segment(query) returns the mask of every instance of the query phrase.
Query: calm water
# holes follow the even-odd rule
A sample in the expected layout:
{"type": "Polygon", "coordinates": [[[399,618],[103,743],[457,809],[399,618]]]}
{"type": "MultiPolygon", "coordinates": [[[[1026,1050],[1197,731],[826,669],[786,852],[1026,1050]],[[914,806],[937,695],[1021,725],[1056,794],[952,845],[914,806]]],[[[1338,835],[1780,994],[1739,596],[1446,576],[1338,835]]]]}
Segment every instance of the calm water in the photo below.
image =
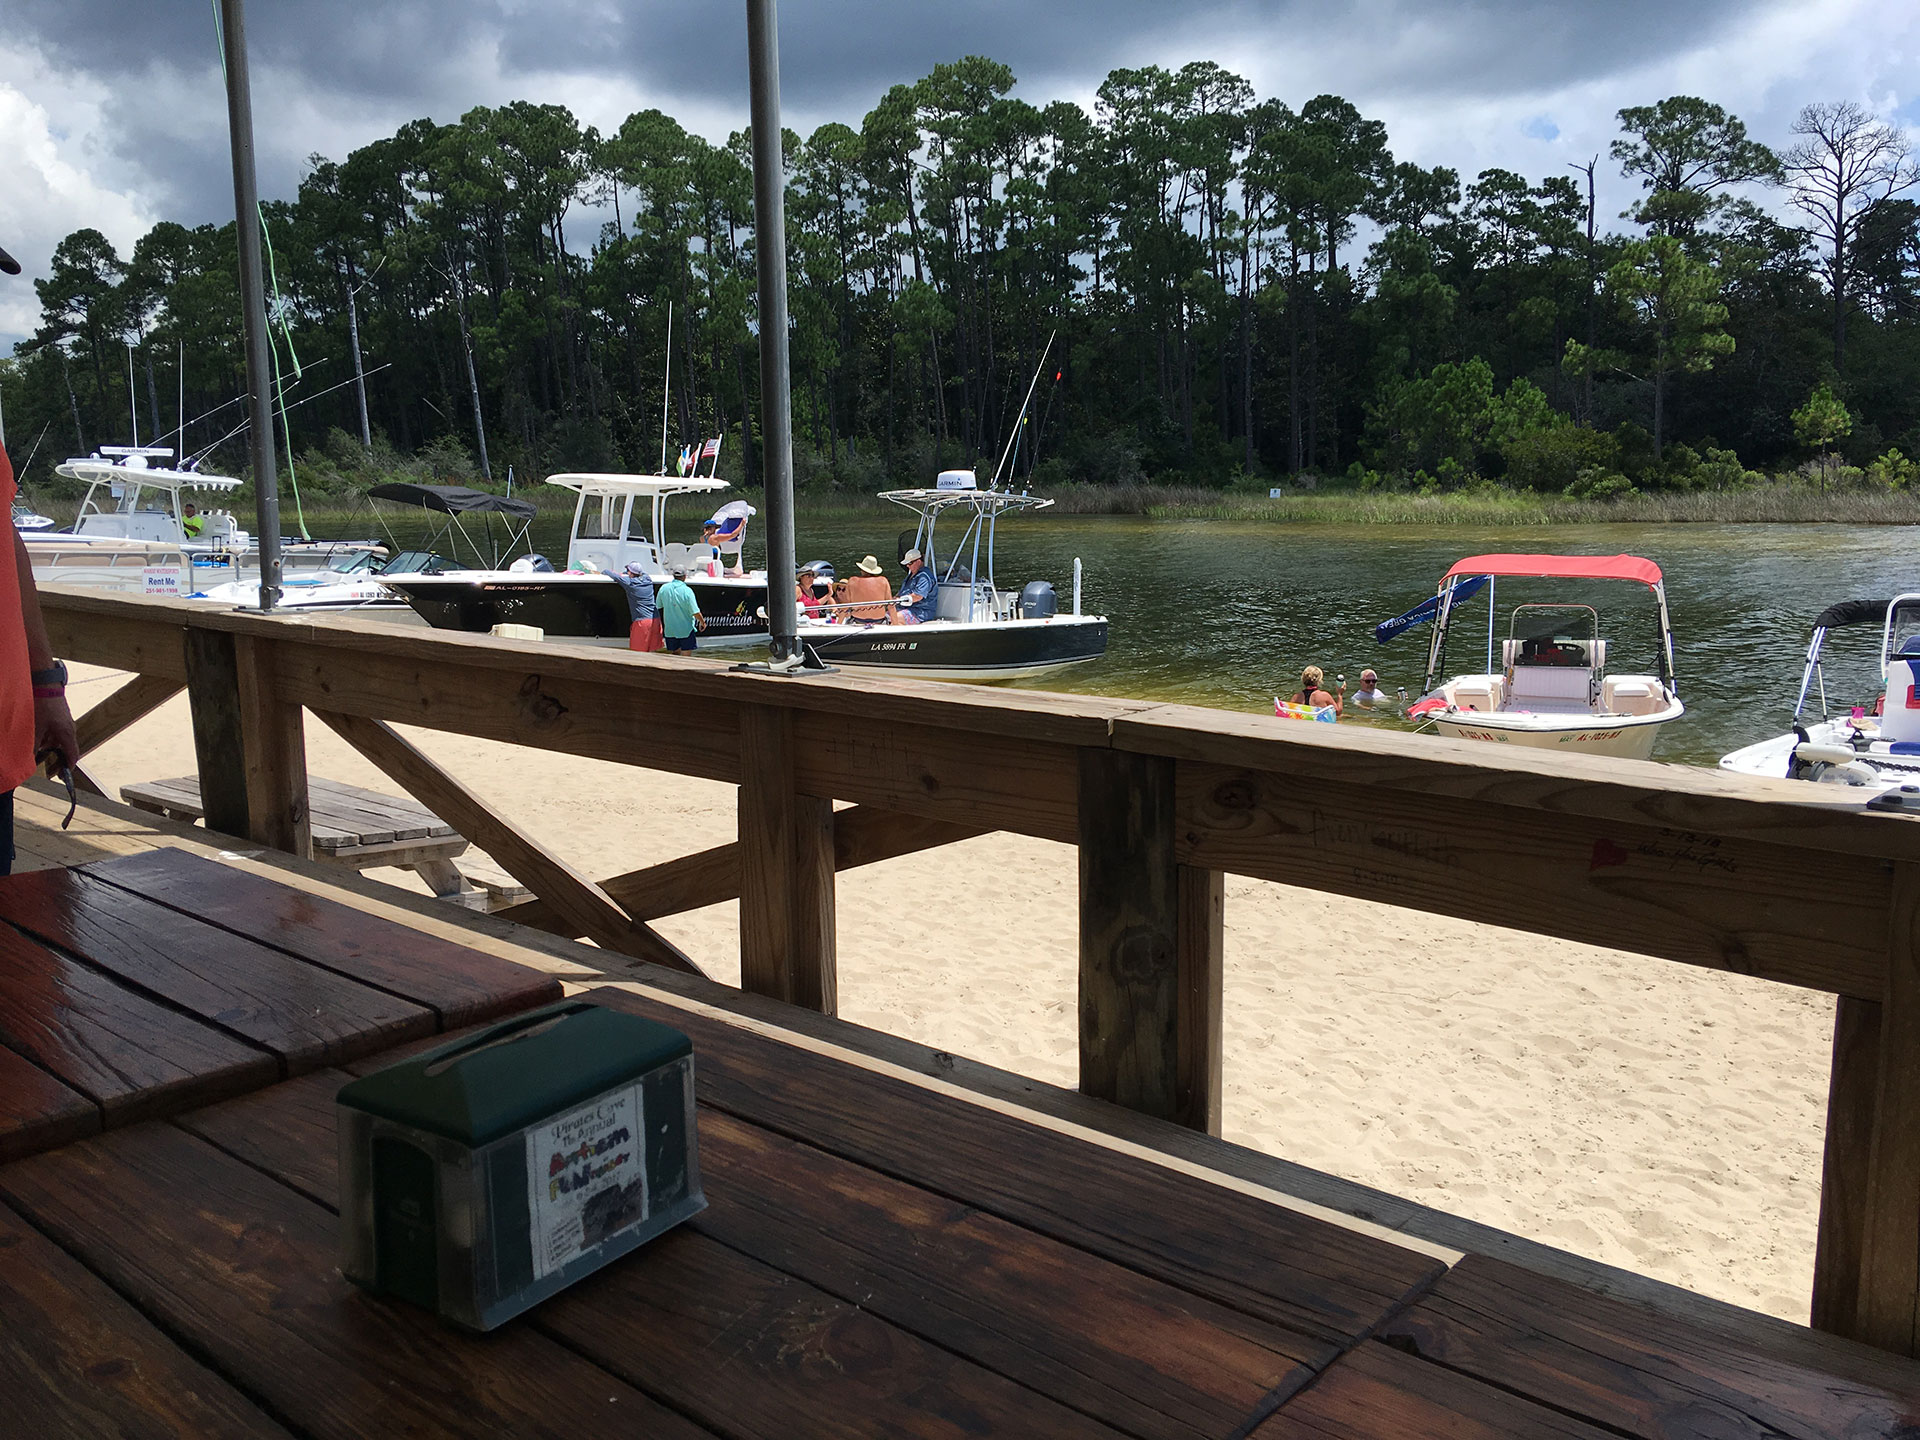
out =
{"type": "MultiPolygon", "coordinates": [[[[1389,694],[1400,686],[1417,695],[1425,662],[1428,627],[1416,627],[1384,647],[1373,642],[1372,627],[1427,597],[1452,562],[1469,554],[1513,550],[1645,555],[1663,567],[1673,612],[1679,688],[1689,714],[1661,735],[1655,758],[1709,764],[1730,750],[1783,729],[1798,682],[1810,619],[1832,601],[1920,588],[1913,536],[1902,527],[1628,525],[1515,529],[1296,526],[1043,515],[1011,518],[1001,528],[995,570],[1002,586],[1049,578],[1070,607],[1073,559],[1084,561],[1083,608],[1111,619],[1110,649],[1105,659],[1049,678],[1042,687],[1260,711],[1297,686],[1300,667],[1311,662],[1356,684],[1361,667],[1372,664],[1389,694]]],[[[1653,669],[1652,602],[1640,586],[1509,581],[1498,586],[1501,615],[1526,600],[1574,600],[1596,605],[1615,671],[1653,669]]],[[[831,559],[844,575],[865,552],[890,561],[901,524],[884,515],[809,517],[799,519],[799,559],[831,559]]],[[[1832,648],[1828,690],[1835,701],[1861,699],[1875,681],[1878,636],[1844,631],[1832,648]]],[[[1487,610],[1484,594],[1468,602],[1452,643],[1449,671],[1479,670],[1485,661],[1487,610]]],[[[566,520],[540,526],[535,538],[550,557],[564,552],[566,520]]],[[[669,517],[670,538],[695,538],[692,511],[669,517]]]]}

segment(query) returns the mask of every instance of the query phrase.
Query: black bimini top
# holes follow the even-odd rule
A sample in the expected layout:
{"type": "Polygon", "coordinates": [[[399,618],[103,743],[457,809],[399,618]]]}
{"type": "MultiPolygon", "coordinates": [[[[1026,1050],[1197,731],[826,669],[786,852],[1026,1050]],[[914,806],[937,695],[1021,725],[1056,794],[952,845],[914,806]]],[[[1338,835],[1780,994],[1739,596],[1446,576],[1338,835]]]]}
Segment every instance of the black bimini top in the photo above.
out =
{"type": "Polygon", "coordinates": [[[1854,599],[1835,603],[1820,613],[1813,621],[1813,628],[1828,630],[1867,623],[1880,624],[1885,621],[1891,601],[1854,599]]]}
{"type": "Polygon", "coordinates": [[[369,493],[372,497],[393,500],[420,506],[446,514],[497,513],[522,521],[530,520],[538,513],[532,501],[500,496],[465,487],[432,485],[404,482],[391,482],[374,487],[369,493]]]}

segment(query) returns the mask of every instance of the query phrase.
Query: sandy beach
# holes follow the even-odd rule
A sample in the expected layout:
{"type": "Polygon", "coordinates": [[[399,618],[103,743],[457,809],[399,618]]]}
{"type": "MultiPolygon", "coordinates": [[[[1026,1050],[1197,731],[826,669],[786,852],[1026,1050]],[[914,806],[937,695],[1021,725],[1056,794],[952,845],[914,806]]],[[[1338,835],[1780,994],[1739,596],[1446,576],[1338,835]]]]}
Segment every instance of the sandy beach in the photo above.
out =
{"type": "MultiPolygon", "coordinates": [[[[1804,1323],[1814,1254],[1832,1002],[1818,993],[1230,876],[1226,912],[1226,1138],[1600,1260],[1804,1323]]],[[[1064,845],[1000,834],[842,874],[838,886],[840,1012],[845,1018],[1059,1085],[1075,1084],[1075,853],[1064,845]]],[[[409,732],[423,750],[575,866],[599,876],[671,858],[734,839],[734,787],[425,732],[409,732]]],[[[88,759],[110,794],[126,783],[192,773],[195,767],[186,701],[179,697],[88,759]]],[[[657,923],[720,981],[738,981],[736,909],[730,903],[657,923]]],[[[397,787],[320,725],[308,723],[311,773],[398,794],[397,787]]],[[[93,704],[118,681],[105,671],[75,667],[74,709],[93,704]]],[[[421,889],[404,871],[368,873],[421,889]]]]}

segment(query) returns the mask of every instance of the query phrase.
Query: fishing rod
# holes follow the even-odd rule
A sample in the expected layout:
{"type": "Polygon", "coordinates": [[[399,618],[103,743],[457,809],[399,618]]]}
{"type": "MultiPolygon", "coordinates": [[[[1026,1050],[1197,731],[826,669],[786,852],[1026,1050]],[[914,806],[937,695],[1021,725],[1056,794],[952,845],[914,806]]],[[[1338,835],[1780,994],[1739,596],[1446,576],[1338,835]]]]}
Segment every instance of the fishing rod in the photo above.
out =
{"type": "Polygon", "coordinates": [[[1006,446],[989,488],[995,488],[1000,484],[1001,471],[1007,466],[1040,377],[1043,372],[1051,346],[1057,336],[1057,328],[1050,334],[1020,410],[1016,418],[1006,446]]]}

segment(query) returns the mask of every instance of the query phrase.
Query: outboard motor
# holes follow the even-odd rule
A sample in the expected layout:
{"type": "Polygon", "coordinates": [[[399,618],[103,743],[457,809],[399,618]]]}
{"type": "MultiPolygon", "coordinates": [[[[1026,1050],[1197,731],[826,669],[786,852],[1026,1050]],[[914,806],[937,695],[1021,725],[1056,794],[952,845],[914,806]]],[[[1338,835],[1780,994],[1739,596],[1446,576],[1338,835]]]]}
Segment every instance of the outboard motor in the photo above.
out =
{"type": "Polygon", "coordinates": [[[1054,617],[1058,612],[1058,603],[1054,589],[1050,582],[1042,580],[1028,582],[1022,589],[1018,604],[1018,613],[1022,619],[1045,619],[1054,617]]]}
{"type": "Polygon", "coordinates": [[[797,570],[810,573],[817,578],[831,582],[838,578],[836,569],[832,562],[827,560],[816,560],[802,563],[797,570]]]}
{"type": "Polygon", "coordinates": [[[512,573],[554,573],[554,567],[544,556],[537,554],[529,554],[512,561],[508,568],[512,573]]]}

